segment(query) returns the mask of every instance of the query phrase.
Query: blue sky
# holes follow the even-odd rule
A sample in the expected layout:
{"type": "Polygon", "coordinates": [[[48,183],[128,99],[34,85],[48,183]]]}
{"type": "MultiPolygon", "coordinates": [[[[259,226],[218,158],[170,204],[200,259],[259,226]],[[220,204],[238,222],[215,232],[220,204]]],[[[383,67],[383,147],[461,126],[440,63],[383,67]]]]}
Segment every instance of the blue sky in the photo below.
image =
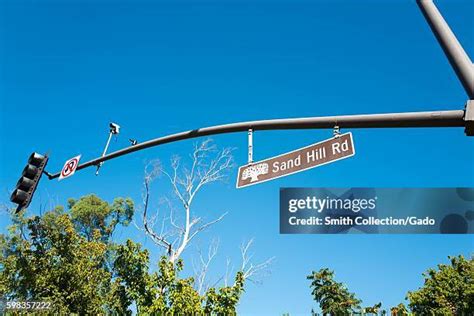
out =
{"type": "MultiPolygon", "coordinates": [[[[144,140],[189,129],[246,120],[347,114],[462,109],[467,97],[414,1],[204,1],[163,2],[159,1],[10,1],[0,0],[0,202],[5,203],[31,151],[50,152],[49,171],[58,171],[66,159],[81,153],[85,161],[100,155],[107,137],[108,121],[115,121],[122,125],[122,134],[110,147],[115,150],[127,146],[129,137],[144,140]]],[[[234,188],[236,169],[229,174],[229,181],[207,187],[196,201],[196,212],[210,220],[225,210],[229,212],[225,220],[206,233],[190,249],[189,258],[196,245],[204,246],[211,238],[220,237],[221,249],[213,270],[218,277],[228,256],[238,265],[238,246],[243,240],[255,237],[255,260],[276,256],[271,275],[260,285],[249,285],[239,307],[241,314],[308,314],[314,304],[305,275],[322,267],[329,267],[368,305],[382,301],[385,306],[394,306],[404,299],[406,292],[422,284],[421,272],[453,255],[473,253],[473,236],[409,235],[278,235],[278,195],[280,187],[429,187],[474,186],[473,139],[465,136],[461,128],[441,129],[392,129],[352,130],[357,153],[355,157],[288,177],[239,190],[234,188]]],[[[43,179],[30,209],[32,213],[92,192],[109,201],[118,196],[129,196],[139,201],[142,189],[143,168],[147,160],[158,158],[166,162],[172,154],[188,155],[195,140],[162,146],[107,162],[97,178],[92,168],[80,171],[73,178],[60,182],[43,179]]],[[[254,137],[254,158],[258,160],[329,138],[332,131],[258,131],[254,137]]],[[[469,54],[474,55],[473,3],[468,1],[438,1],[438,6],[469,54]]],[[[235,158],[238,165],[246,163],[246,133],[215,136],[214,140],[219,147],[236,147],[235,158]]],[[[157,259],[160,252],[132,226],[117,232],[118,240],[132,238],[145,244],[157,259]]],[[[170,191],[160,186],[154,193],[156,200],[170,191]]],[[[5,228],[9,220],[2,215],[1,226],[5,228]]]]}

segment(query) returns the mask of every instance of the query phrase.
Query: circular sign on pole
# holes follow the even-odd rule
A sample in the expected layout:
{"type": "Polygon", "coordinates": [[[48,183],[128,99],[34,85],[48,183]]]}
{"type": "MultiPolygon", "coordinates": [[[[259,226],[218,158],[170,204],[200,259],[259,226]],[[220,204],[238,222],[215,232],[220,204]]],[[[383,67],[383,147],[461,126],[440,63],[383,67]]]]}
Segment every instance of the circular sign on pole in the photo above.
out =
{"type": "Polygon", "coordinates": [[[60,176],[58,180],[62,180],[63,179],[71,176],[75,173],[76,169],[79,164],[79,162],[81,155],[76,156],[66,161],[61,171],[60,176]]]}

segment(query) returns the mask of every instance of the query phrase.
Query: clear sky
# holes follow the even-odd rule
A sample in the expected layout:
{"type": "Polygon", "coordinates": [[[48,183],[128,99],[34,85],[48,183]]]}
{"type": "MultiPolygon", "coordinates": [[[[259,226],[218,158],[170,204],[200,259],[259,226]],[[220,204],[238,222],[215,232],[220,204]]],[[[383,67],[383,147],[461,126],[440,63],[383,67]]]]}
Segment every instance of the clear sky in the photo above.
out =
{"type": "MultiPolygon", "coordinates": [[[[81,153],[85,161],[100,155],[107,137],[109,120],[123,125],[122,133],[110,148],[117,149],[127,146],[129,137],[144,140],[180,131],[218,124],[258,119],[368,113],[462,109],[467,97],[414,1],[188,1],[0,1],[0,202],[6,203],[28,156],[32,151],[51,152],[48,171],[58,171],[66,159],[81,153]]],[[[239,265],[238,245],[244,240],[255,236],[255,261],[276,256],[272,272],[261,285],[249,285],[239,307],[240,313],[249,315],[308,314],[316,304],[312,301],[306,275],[322,267],[334,268],[338,280],[344,281],[368,305],[382,301],[386,307],[396,305],[404,299],[406,292],[422,285],[421,272],[438,263],[447,261],[447,256],[474,252],[473,236],[411,235],[279,235],[278,195],[280,187],[423,187],[474,186],[474,138],[467,138],[461,128],[440,129],[402,129],[352,130],[357,154],[352,158],[291,176],[240,190],[234,188],[236,169],[231,172],[228,182],[209,186],[197,199],[196,212],[210,220],[225,210],[229,212],[225,220],[208,232],[190,248],[189,258],[196,245],[205,246],[210,238],[219,237],[221,246],[214,268],[214,276],[220,275],[227,256],[239,265]]],[[[118,196],[129,196],[139,202],[145,161],[157,158],[167,161],[172,154],[188,155],[195,140],[162,146],[107,162],[97,178],[93,169],[87,169],[62,182],[42,180],[29,212],[36,213],[74,197],[95,193],[109,201],[118,196]]],[[[329,138],[332,131],[272,131],[254,133],[255,159],[259,160],[329,138]]],[[[467,1],[438,1],[438,6],[469,54],[474,57],[474,3],[467,1]]],[[[246,163],[246,133],[216,136],[214,140],[221,147],[236,147],[235,158],[238,165],[246,163]]],[[[152,251],[155,262],[160,252],[133,227],[118,231],[119,240],[131,238],[144,243],[152,251]]],[[[154,199],[169,193],[169,189],[154,190],[154,199]]],[[[4,213],[0,221],[3,229],[9,222],[4,213]]]]}

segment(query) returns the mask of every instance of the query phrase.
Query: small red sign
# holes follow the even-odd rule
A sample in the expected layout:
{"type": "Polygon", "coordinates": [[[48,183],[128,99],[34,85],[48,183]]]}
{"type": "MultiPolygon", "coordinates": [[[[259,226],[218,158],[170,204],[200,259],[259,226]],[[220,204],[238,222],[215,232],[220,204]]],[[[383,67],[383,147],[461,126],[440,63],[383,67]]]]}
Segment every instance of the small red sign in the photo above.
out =
{"type": "Polygon", "coordinates": [[[81,157],[81,155],[79,155],[77,156],[72,158],[66,161],[63,168],[62,169],[58,180],[62,180],[63,179],[71,176],[75,173],[76,169],[79,164],[79,161],[81,157]]]}

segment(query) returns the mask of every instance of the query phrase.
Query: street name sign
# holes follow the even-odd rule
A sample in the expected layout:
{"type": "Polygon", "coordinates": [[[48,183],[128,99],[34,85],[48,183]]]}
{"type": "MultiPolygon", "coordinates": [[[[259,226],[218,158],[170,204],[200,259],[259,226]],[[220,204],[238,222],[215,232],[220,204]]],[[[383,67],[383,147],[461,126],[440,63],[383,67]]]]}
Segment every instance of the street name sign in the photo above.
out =
{"type": "Polygon", "coordinates": [[[81,155],[79,155],[77,156],[72,158],[66,161],[61,171],[58,181],[71,176],[75,173],[76,169],[79,164],[79,162],[81,155]]]}
{"type": "Polygon", "coordinates": [[[306,170],[353,156],[355,154],[355,150],[353,142],[352,133],[349,132],[293,151],[244,166],[239,167],[236,187],[240,188],[264,182],[306,170]]]}

